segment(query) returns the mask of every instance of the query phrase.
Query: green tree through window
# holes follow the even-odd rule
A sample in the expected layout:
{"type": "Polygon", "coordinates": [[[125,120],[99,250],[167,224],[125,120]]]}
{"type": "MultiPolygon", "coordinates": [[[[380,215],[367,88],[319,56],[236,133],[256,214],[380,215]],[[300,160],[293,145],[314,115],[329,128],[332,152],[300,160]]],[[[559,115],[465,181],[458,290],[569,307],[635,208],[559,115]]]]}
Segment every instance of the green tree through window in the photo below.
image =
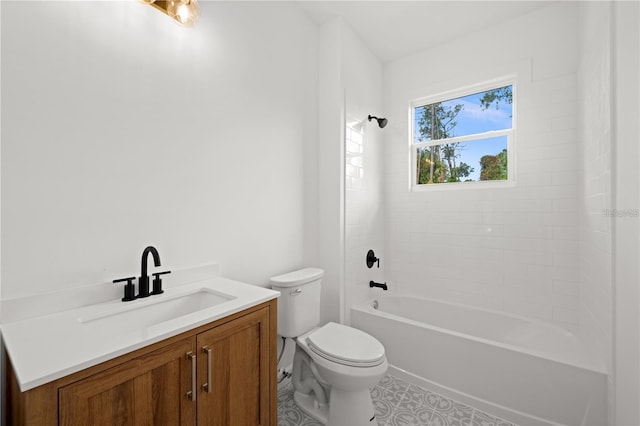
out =
{"type": "Polygon", "coordinates": [[[419,185],[474,181],[507,180],[509,176],[508,165],[508,140],[512,132],[513,85],[507,85],[456,98],[414,106],[413,110],[415,162],[416,168],[415,183],[419,185]]]}

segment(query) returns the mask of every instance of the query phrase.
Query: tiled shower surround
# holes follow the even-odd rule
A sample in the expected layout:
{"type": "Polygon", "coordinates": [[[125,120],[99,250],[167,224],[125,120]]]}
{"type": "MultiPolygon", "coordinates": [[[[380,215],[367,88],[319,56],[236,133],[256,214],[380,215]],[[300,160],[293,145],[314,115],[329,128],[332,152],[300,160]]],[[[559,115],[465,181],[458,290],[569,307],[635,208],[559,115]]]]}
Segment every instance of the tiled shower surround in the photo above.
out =
{"type": "Polygon", "coordinates": [[[508,312],[553,322],[562,327],[577,330],[579,323],[579,281],[578,266],[579,244],[580,144],[578,133],[577,66],[577,22],[574,4],[545,9],[391,63],[385,69],[385,94],[391,130],[386,141],[386,234],[387,278],[400,293],[433,298],[508,312]],[[429,188],[417,191],[410,190],[407,112],[407,105],[414,99],[507,75],[516,75],[514,102],[515,133],[514,144],[516,185],[460,189],[465,183],[455,184],[458,188],[429,188]],[[545,22],[545,35],[541,38],[525,37],[525,33],[536,26],[536,22],[545,22]],[[456,52],[456,56],[442,63],[430,61],[445,52],[456,52]],[[493,45],[492,53],[476,53],[484,45],[493,45]],[[475,64],[473,77],[465,73],[469,64],[475,64]],[[522,52],[531,52],[531,56],[524,58],[522,52]],[[555,44],[555,49],[543,48],[555,44]]]}
{"type": "MultiPolygon", "coordinates": [[[[517,426],[512,423],[409,383],[394,376],[387,374],[371,391],[378,426],[517,426]]],[[[278,385],[278,426],[323,426],[319,422],[303,413],[295,404],[293,397],[293,388],[289,378],[278,385]]]]}
{"type": "MultiPolygon", "coordinates": [[[[582,51],[578,79],[582,149],[582,176],[580,214],[581,237],[580,244],[580,325],[584,340],[592,345],[605,362],[608,372],[613,370],[611,355],[613,311],[612,304],[612,222],[615,218],[605,213],[612,207],[611,178],[611,119],[609,110],[599,106],[611,103],[610,77],[611,67],[610,60],[609,9],[607,3],[596,3],[580,8],[585,18],[591,25],[582,25],[581,47],[582,51]]],[[[626,200],[621,200],[620,207],[628,207],[626,200]]]]}

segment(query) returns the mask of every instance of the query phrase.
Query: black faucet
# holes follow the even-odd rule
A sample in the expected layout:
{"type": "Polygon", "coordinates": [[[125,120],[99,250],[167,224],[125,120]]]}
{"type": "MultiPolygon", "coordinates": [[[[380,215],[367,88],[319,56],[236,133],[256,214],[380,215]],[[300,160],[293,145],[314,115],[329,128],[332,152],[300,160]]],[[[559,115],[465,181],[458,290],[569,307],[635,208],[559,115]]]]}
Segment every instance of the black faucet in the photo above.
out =
{"type": "Polygon", "coordinates": [[[113,283],[126,282],[124,289],[124,296],[121,301],[131,301],[137,298],[145,298],[151,295],[163,294],[161,275],[169,274],[172,271],[157,272],[153,273],[154,277],[153,282],[153,291],[149,292],[149,277],[147,271],[147,266],[148,254],[151,253],[156,267],[161,266],[158,250],[151,246],[147,246],[143,251],[141,263],[141,274],[138,281],[138,286],[139,294],[135,295],[134,277],[114,280],[113,283]]]}
{"type": "Polygon", "coordinates": [[[157,249],[152,246],[149,246],[144,249],[142,256],[141,265],[141,274],[138,281],[138,293],[137,297],[140,298],[148,297],[150,295],[149,290],[149,277],[147,271],[147,266],[148,254],[151,253],[154,260],[154,264],[156,267],[161,266],[160,258],[157,249]]]}
{"type": "Polygon", "coordinates": [[[133,277],[113,280],[113,283],[116,284],[122,282],[127,282],[124,286],[124,297],[120,300],[125,301],[131,301],[136,299],[137,297],[135,294],[135,286],[133,281],[135,280],[135,276],[133,277]]]}
{"type": "Polygon", "coordinates": [[[376,287],[381,288],[384,290],[388,290],[388,288],[386,282],[384,283],[379,283],[372,281],[370,281],[369,285],[371,288],[376,287]]]}

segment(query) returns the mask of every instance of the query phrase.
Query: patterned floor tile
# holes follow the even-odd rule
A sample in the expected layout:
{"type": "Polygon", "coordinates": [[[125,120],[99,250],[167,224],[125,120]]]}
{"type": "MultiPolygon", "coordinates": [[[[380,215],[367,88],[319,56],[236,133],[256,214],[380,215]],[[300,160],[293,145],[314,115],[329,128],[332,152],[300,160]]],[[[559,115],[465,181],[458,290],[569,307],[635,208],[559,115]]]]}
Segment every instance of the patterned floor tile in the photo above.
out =
{"type": "Polygon", "coordinates": [[[386,374],[376,386],[380,387],[387,391],[392,392],[400,397],[402,393],[406,391],[409,385],[409,383],[396,377],[386,374]]]}
{"type": "Polygon", "coordinates": [[[386,387],[388,387],[390,384],[400,380],[400,379],[388,374],[385,374],[382,379],[378,382],[377,386],[386,387]]]}
{"type": "Polygon", "coordinates": [[[473,408],[458,402],[441,396],[436,403],[431,423],[433,424],[435,418],[439,422],[443,422],[442,426],[470,426],[472,423],[474,409],[473,408]]]}
{"type": "Polygon", "coordinates": [[[408,410],[396,409],[385,426],[426,426],[432,413],[432,410],[424,408],[420,408],[413,411],[408,410]]]}
{"type": "Polygon", "coordinates": [[[321,426],[323,425],[307,415],[298,408],[293,398],[293,387],[289,378],[278,385],[278,426],[321,426]]]}
{"type": "MultiPolygon", "coordinates": [[[[388,374],[371,390],[372,399],[378,426],[517,426],[511,423],[456,401],[437,394],[388,374]]],[[[305,414],[297,407],[293,399],[293,388],[290,379],[285,379],[278,387],[278,426],[321,426],[321,424],[305,414]]]]}
{"type": "Polygon", "coordinates": [[[376,386],[371,392],[375,415],[377,420],[380,425],[384,425],[391,416],[397,405],[398,401],[393,393],[389,392],[378,386],[376,386]]]}
{"type": "Polygon", "coordinates": [[[417,386],[412,384],[409,384],[401,400],[401,405],[406,408],[415,407],[415,408],[424,407],[434,410],[437,406],[440,396],[439,395],[417,386]]]}

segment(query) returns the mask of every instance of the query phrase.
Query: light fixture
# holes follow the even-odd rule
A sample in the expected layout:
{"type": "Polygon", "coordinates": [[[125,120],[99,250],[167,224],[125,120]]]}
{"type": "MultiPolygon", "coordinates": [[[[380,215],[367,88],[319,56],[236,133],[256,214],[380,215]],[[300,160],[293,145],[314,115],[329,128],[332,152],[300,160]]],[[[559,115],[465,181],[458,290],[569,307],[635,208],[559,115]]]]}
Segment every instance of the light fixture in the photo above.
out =
{"type": "Polygon", "coordinates": [[[142,2],[150,5],[171,17],[174,21],[183,26],[190,27],[195,25],[199,17],[199,6],[197,0],[139,0],[142,2]]]}

